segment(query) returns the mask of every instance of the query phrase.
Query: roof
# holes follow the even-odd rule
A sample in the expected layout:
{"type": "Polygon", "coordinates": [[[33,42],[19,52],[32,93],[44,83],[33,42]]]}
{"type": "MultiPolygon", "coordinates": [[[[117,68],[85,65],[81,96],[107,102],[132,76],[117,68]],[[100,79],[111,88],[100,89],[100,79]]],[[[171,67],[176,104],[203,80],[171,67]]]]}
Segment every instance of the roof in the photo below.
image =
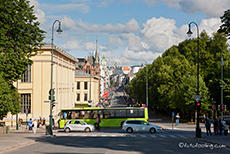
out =
{"type": "MultiPolygon", "coordinates": [[[[53,44],[53,49],[64,56],[67,57],[72,60],[76,62],[78,62],[78,59],[68,53],[60,48],[53,44]]],[[[52,44],[50,43],[44,43],[44,46],[41,47],[41,49],[52,49],[52,44]]]]}
{"type": "Polygon", "coordinates": [[[97,77],[96,76],[91,74],[91,75],[87,73],[80,71],[76,72],[75,73],[75,77],[91,77],[89,76],[93,77],[97,77]]]}

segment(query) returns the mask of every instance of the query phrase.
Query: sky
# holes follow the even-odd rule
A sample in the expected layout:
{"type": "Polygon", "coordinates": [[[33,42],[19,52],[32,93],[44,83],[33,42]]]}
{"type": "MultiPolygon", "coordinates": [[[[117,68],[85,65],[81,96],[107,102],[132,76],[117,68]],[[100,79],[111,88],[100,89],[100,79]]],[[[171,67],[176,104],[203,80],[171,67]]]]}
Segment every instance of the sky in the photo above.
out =
{"type": "MultiPolygon", "coordinates": [[[[61,28],[64,32],[59,35],[54,32],[54,44],[73,56],[77,58],[86,58],[96,50],[96,39],[98,42],[97,48],[101,59],[104,55],[109,64],[116,62],[119,66],[123,66],[140,65],[142,60],[146,60],[150,64],[166,50],[172,46],[177,45],[181,42],[189,38],[186,34],[188,30],[188,24],[193,21],[199,26],[199,32],[206,31],[210,36],[219,29],[221,22],[220,18],[230,6],[230,0],[30,0],[30,6],[34,5],[34,11],[40,23],[40,28],[46,31],[44,42],[51,43],[52,26],[55,20],[61,21],[61,28]]],[[[192,23],[193,38],[197,37],[197,27],[192,23]]],[[[54,27],[55,32],[58,28],[58,22],[54,27]]]]}

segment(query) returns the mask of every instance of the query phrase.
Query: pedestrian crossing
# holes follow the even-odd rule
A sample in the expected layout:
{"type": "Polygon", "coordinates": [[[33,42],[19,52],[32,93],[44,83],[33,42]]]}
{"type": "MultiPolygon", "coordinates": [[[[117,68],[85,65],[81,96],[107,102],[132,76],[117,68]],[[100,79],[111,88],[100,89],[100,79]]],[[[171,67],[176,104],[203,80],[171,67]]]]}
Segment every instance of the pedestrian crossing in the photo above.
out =
{"type": "Polygon", "coordinates": [[[65,134],[67,133],[64,133],[60,134],[56,134],[56,136],[68,136],[85,137],[103,137],[101,138],[106,137],[118,137],[135,138],[169,138],[180,139],[182,138],[185,139],[190,137],[183,135],[177,135],[163,134],[165,135],[161,134],[92,134],[88,133],[84,134],[80,133],[82,134],[76,133],[71,133],[65,134]]]}

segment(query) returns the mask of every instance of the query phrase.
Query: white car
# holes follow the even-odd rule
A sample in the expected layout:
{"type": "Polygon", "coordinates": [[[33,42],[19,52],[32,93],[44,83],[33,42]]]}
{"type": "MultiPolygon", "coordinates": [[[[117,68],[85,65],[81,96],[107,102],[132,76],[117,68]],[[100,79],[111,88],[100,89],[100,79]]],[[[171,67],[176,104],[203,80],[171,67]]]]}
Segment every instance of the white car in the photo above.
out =
{"type": "Polygon", "coordinates": [[[71,131],[81,131],[90,132],[95,130],[95,127],[93,125],[89,124],[86,123],[86,122],[79,120],[71,120],[66,122],[64,127],[64,131],[67,133],[71,131]]]}
{"type": "Polygon", "coordinates": [[[152,125],[143,120],[127,120],[123,123],[122,128],[122,130],[127,131],[129,133],[133,133],[134,131],[141,132],[148,132],[153,133],[158,132],[162,129],[158,126],[154,125],[152,125]]]}

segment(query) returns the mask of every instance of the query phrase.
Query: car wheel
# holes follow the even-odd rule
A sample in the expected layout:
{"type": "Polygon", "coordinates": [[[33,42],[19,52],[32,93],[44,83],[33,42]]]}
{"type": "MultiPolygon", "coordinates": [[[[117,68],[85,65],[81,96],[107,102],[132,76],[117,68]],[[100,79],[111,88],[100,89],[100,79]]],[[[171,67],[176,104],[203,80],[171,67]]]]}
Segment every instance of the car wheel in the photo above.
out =
{"type": "Polygon", "coordinates": [[[129,133],[133,133],[133,129],[130,127],[125,130],[129,133]]]}
{"type": "Polygon", "coordinates": [[[85,132],[91,132],[90,128],[88,126],[86,129],[85,127],[85,132]]]}
{"type": "Polygon", "coordinates": [[[66,128],[65,131],[67,133],[71,132],[70,131],[70,128],[66,128]]]}
{"type": "Polygon", "coordinates": [[[152,128],[148,131],[152,134],[156,133],[156,129],[154,128],[152,128]]]}

